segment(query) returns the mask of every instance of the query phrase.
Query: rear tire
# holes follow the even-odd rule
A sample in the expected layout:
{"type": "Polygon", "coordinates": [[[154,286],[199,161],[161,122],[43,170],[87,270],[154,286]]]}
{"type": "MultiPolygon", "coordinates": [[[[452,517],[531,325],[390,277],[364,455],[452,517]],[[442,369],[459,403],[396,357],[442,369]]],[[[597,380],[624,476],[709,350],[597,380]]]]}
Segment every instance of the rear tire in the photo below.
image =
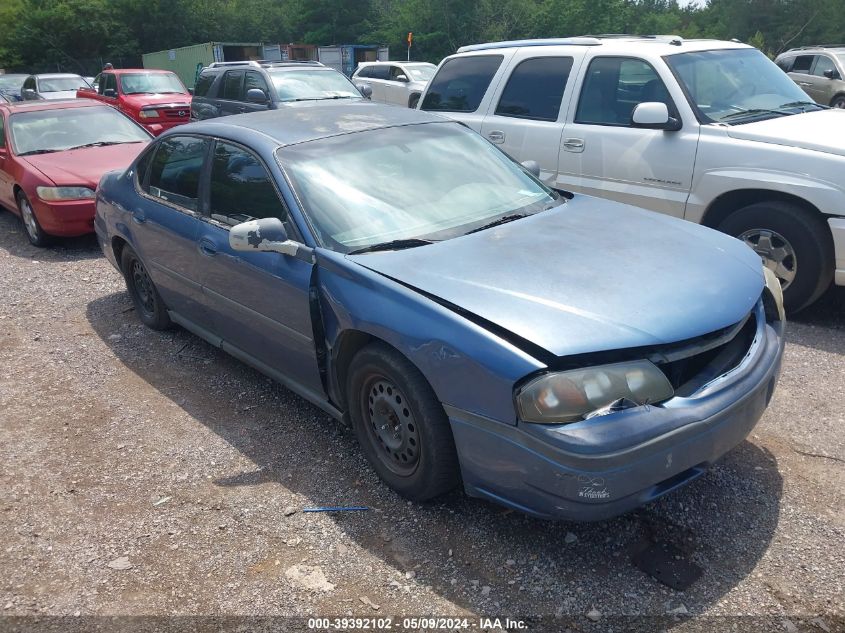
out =
{"type": "Polygon", "coordinates": [[[758,253],[766,266],[772,269],[781,281],[784,289],[784,303],[787,311],[794,313],[806,307],[818,299],[831,284],[834,272],[834,255],[832,239],[830,232],[821,215],[785,201],[765,201],[752,204],[735,211],[718,226],[719,230],[741,239],[758,253]]]}
{"type": "Polygon", "coordinates": [[[157,290],[144,265],[131,247],[127,245],[123,248],[121,255],[121,267],[126,283],[128,291],[141,321],[148,327],[155,330],[165,330],[172,326],[165,304],[157,290]]]}
{"type": "Polygon", "coordinates": [[[845,109],[845,95],[837,95],[832,101],[830,105],[832,108],[841,109],[845,109]]]}
{"type": "Polygon", "coordinates": [[[460,481],[460,473],[454,441],[447,416],[429,384],[417,368],[403,356],[385,344],[376,343],[367,346],[358,352],[350,364],[346,389],[348,408],[358,441],[365,456],[382,479],[402,496],[415,501],[425,501],[452,490],[460,481]]]}
{"type": "Polygon", "coordinates": [[[47,247],[53,239],[41,228],[34,211],[26,195],[21,190],[16,197],[18,207],[25,232],[31,244],[37,247],[47,247]]]}

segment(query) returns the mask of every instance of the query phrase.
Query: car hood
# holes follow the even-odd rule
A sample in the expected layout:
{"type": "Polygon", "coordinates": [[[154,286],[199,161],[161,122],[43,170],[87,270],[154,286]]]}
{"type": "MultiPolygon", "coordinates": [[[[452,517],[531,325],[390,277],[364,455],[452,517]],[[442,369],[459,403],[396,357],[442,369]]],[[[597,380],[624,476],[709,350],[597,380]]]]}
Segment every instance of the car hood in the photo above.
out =
{"type": "Polygon", "coordinates": [[[75,90],[59,91],[40,93],[40,96],[45,100],[54,100],[76,98],[77,94],[76,88],[75,90]]]}
{"type": "Polygon", "coordinates": [[[779,117],[756,122],[732,126],[727,131],[732,138],[768,143],[813,150],[845,156],[845,111],[838,109],[829,109],[788,116],[779,117]]]}
{"type": "Polygon", "coordinates": [[[123,95],[123,102],[136,110],[144,106],[172,104],[175,106],[179,106],[183,105],[189,107],[191,103],[191,95],[179,93],[171,93],[167,94],[149,94],[127,95],[123,95]]]}
{"type": "Polygon", "coordinates": [[[38,170],[57,186],[78,185],[96,188],[103,174],[109,171],[127,167],[148,143],[140,142],[110,146],[86,148],[53,153],[20,157],[38,170]]]}
{"type": "Polygon", "coordinates": [[[430,245],[404,250],[346,256],[351,260],[431,296],[444,300],[559,356],[678,342],[722,329],[743,319],[759,298],[764,284],[760,258],[739,240],[695,224],[608,201],[580,195],[555,209],[490,229],[430,245]]]}

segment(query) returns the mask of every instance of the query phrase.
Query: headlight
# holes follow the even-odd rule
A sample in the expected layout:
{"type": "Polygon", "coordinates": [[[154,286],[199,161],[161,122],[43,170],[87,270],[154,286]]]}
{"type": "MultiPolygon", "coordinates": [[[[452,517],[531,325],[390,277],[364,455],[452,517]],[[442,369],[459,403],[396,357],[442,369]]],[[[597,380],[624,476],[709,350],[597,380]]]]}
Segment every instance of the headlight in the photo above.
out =
{"type": "Polygon", "coordinates": [[[774,272],[765,266],[763,268],[765,285],[771,295],[778,318],[781,322],[785,321],[785,314],[782,288],[780,282],[774,272]]]}
{"type": "Polygon", "coordinates": [[[159,111],[151,109],[147,109],[145,110],[141,110],[139,115],[141,119],[152,118],[159,118],[159,111]]]}
{"type": "Polygon", "coordinates": [[[653,363],[641,360],[547,374],[534,380],[521,389],[517,395],[517,403],[521,420],[542,423],[561,423],[579,420],[591,412],[606,406],[622,398],[641,404],[660,402],[674,396],[674,390],[667,378],[653,363]]]}
{"type": "Polygon", "coordinates": [[[48,201],[70,200],[93,199],[96,193],[91,189],[86,187],[37,187],[36,191],[39,198],[48,201]]]}

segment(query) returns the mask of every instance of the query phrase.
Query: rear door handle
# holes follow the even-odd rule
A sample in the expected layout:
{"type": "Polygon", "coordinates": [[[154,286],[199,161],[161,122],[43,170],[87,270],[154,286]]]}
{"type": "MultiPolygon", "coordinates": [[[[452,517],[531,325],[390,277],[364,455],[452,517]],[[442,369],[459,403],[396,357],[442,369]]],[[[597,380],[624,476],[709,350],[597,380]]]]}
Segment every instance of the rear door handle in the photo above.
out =
{"type": "Polygon", "coordinates": [[[212,241],[206,238],[202,238],[199,242],[199,248],[202,253],[208,256],[213,256],[217,254],[218,249],[216,244],[212,241]]]}
{"type": "Polygon", "coordinates": [[[498,144],[502,144],[505,140],[505,133],[501,131],[492,131],[488,133],[488,139],[492,142],[498,144]]]}
{"type": "Polygon", "coordinates": [[[143,224],[146,220],[144,212],[141,210],[137,210],[132,213],[132,219],[134,223],[139,224],[143,224]]]}
{"type": "Polygon", "coordinates": [[[583,139],[572,138],[568,138],[564,140],[563,146],[566,150],[572,152],[583,152],[585,147],[585,143],[583,139]]]}

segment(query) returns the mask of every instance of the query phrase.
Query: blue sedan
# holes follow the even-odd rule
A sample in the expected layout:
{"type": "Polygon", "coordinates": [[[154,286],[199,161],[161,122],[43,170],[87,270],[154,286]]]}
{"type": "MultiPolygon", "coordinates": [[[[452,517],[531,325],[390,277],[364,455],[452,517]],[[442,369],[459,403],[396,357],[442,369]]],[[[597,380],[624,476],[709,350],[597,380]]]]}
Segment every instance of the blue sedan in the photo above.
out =
{"type": "Polygon", "coordinates": [[[375,104],[337,102],[191,123],[162,135],[125,171],[106,174],[97,193],[96,231],[104,253],[123,275],[140,319],[154,330],[179,325],[265,373],[352,427],[365,455],[383,481],[410,500],[427,500],[462,484],[466,492],[539,517],[595,521],[625,512],[690,482],[746,437],[766,409],[779,375],[785,324],[779,283],[743,243],[710,229],[604,200],[561,194],[546,187],[532,173],[464,126],[429,113],[375,104]]]}

